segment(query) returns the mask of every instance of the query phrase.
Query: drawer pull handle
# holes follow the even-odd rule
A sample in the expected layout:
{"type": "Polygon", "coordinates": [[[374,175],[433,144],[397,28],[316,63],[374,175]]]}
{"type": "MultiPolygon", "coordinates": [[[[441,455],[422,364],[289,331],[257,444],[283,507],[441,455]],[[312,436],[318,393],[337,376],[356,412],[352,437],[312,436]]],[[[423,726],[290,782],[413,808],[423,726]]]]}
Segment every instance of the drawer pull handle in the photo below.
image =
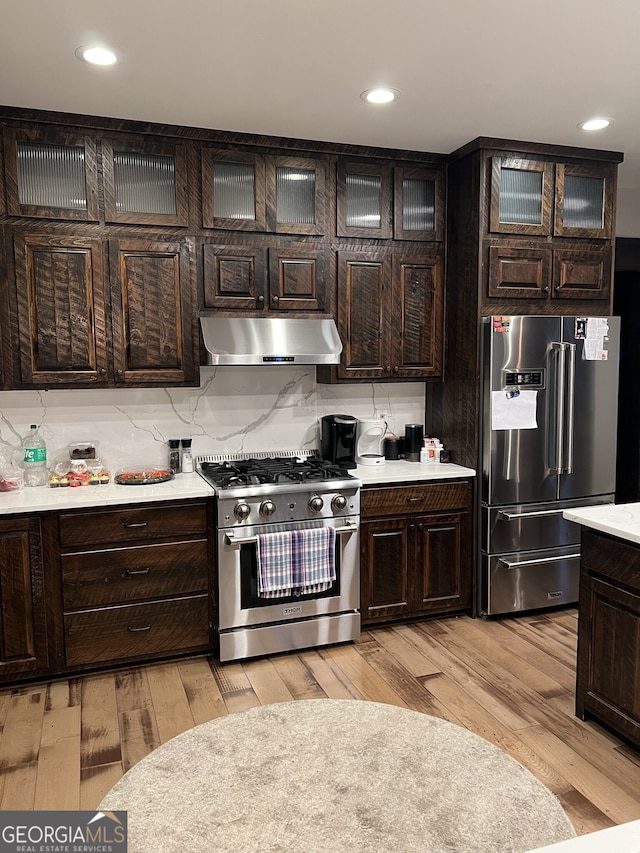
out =
{"type": "Polygon", "coordinates": [[[143,632],[147,631],[151,629],[151,625],[149,623],[149,625],[137,627],[131,627],[131,626],[127,628],[127,631],[132,633],[137,632],[143,632]]]}
{"type": "Polygon", "coordinates": [[[424,499],[424,497],[407,497],[405,502],[422,502],[424,499]]]}
{"type": "Polygon", "coordinates": [[[133,570],[127,569],[125,572],[126,575],[131,576],[146,575],[151,571],[150,567],[148,567],[138,570],[133,570]]]}
{"type": "Polygon", "coordinates": [[[132,522],[125,522],[123,521],[122,523],[125,528],[140,528],[148,526],[148,522],[146,521],[134,523],[132,522]]]}

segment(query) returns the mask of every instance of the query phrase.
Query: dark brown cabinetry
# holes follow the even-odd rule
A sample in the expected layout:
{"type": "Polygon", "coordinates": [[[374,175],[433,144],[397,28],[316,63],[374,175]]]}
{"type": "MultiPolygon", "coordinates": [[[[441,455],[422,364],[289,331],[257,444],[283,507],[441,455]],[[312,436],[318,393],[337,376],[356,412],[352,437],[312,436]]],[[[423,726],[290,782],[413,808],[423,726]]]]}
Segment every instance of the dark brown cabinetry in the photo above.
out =
{"type": "Polygon", "coordinates": [[[207,506],[204,502],[184,502],[180,505],[131,506],[90,512],[61,513],[59,520],[65,668],[85,667],[131,659],[140,659],[203,650],[210,647],[214,605],[209,594],[210,557],[207,506]]]}
{"type": "Polygon", "coordinates": [[[325,245],[298,242],[276,243],[269,246],[222,245],[205,241],[203,247],[204,306],[222,311],[245,312],[267,311],[286,312],[292,311],[311,312],[324,311],[329,250],[325,245]]]}
{"type": "Polygon", "coordinates": [[[188,221],[186,149],[184,145],[159,139],[138,139],[113,137],[101,139],[104,189],[104,217],[106,222],[174,226],[187,226],[188,221]]]}
{"type": "Polygon", "coordinates": [[[576,714],[583,719],[591,717],[602,722],[640,747],[640,601],[640,546],[583,528],[582,536],[578,644],[578,665],[576,699],[576,714]]]}
{"type": "Polygon", "coordinates": [[[205,228],[307,235],[323,235],[325,228],[326,193],[325,188],[326,171],[323,160],[287,155],[262,155],[245,151],[202,148],[202,223],[205,228]]]}
{"type": "Polygon", "coordinates": [[[472,486],[469,481],[452,482],[383,488],[364,488],[361,494],[361,610],[363,624],[468,610],[471,606],[471,576],[469,546],[472,486]]]}
{"type": "Polygon", "coordinates": [[[443,285],[442,260],[438,254],[416,253],[382,249],[354,252],[345,250],[338,253],[338,326],[344,345],[342,362],[338,369],[339,378],[372,379],[435,378],[441,376],[443,341],[443,285]]]}
{"type": "Polygon", "coordinates": [[[80,387],[118,384],[145,385],[179,385],[198,384],[192,331],[195,294],[195,278],[191,242],[186,240],[105,240],[89,236],[36,234],[21,230],[12,234],[16,287],[14,296],[17,307],[17,336],[19,343],[19,387],[55,386],[80,387]]]}
{"type": "Polygon", "coordinates": [[[0,517],[0,680],[19,679],[46,673],[50,663],[47,634],[40,524],[36,517],[0,517]]]}
{"type": "Polygon", "coordinates": [[[347,161],[340,158],[337,165],[337,236],[347,237],[426,241],[440,241],[444,239],[445,201],[445,171],[409,165],[394,167],[390,164],[347,161]]]}

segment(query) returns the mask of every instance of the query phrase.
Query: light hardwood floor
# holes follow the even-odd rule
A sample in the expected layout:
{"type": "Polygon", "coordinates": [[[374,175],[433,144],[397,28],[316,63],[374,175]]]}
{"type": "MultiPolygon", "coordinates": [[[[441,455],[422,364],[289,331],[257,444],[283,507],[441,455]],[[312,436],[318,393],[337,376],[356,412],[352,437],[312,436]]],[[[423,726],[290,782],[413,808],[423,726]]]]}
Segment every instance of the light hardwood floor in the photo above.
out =
{"type": "Polygon", "coordinates": [[[196,724],[258,705],[294,700],[325,698],[363,699],[408,707],[465,726],[512,755],[558,796],[579,835],[640,818],[640,753],[591,721],[582,722],[574,714],[574,698],[577,611],[573,609],[489,621],[458,616],[368,630],[355,643],[225,665],[204,656],[0,690],[0,809],[92,809],[124,772],[156,747],[196,724]]]}

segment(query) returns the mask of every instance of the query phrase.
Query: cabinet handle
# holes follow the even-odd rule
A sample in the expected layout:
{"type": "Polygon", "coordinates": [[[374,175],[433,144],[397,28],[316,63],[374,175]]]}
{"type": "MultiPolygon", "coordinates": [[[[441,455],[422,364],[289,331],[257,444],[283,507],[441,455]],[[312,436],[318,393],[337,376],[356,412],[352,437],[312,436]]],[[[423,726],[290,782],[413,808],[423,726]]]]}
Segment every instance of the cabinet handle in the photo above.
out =
{"type": "Polygon", "coordinates": [[[425,499],[422,497],[407,497],[405,501],[409,503],[414,502],[421,502],[425,499]]]}
{"type": "Polygon", "coordinates": [[[148,567],[138,570],[133,570],[127,569],[125,572],[126,575],[130,576],[147,575],[150,571],[150,567],[148,567]]]}
{"type": "Polygon", "coordinates": [[[455,531],[455,526],[448,526],[444,527],[429,527],[428,530],[429,533],[455,531]]]}
{"type": "Polygon", "coordinates": [[[265,296],[262,295],[258,296],[257,300],[259,304],[263,304],[264,302],[264,297],[265,296]]]}
{"type": "Polygon", "coordinates": [[[143,632],[147,631],[151,629],[151,625],[150,624],[145,626],[134,627],[128,626],[127,631],[132,633],[137,632],[143,632]]]}
{"type": "Polygon", "coordinates": [[[274,303],[278,303],[279,301],[279,297],[276,295],[275,294],[272,298],[272,300],[274,303]]]}
{"type": "Polygon", "coordinates": [[[107,372],[105,368],[104,367],[100,369],[99,373],[104,376],[106,373],[107,372]]]}
{"type": "Polygon", "coordinates": [[[123,376],[123,371],[122,369],[118,369],[116,372],[116,375],[120,378],[124,377],[123,376]]]}
{"type": "Polygon", "coordinates": [[[135,523],[122,521],[123,527],[128,528],[140,528],[148,526],[148,521],[139,522],[135,523]]]}
{"type": "Polygon", "coordinates": [[[549,292],[549,288],[550,287],[546,286],[542,288],[542,292],[544,293],[548,293],[549,292]]]}
{"type": "Polygon", "coordinates": [[[385,370],[388,374],[391,370],[391,367],[388,365],[389,366],[385,366],[385,370]]]}
{"type": "Polygon", "coordinates": [[[394,366],[394,373],[399,373],[399,368],[396,364],[396,366],[394,366]]]}

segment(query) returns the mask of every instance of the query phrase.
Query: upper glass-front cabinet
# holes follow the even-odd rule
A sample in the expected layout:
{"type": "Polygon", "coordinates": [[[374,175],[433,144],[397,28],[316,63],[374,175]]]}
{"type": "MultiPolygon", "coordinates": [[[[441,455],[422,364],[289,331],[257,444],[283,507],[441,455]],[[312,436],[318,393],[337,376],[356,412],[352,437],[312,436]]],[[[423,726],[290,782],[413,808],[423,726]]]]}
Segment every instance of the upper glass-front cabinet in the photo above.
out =
{"type": "Polygon", "coordinates": [[[613,213],[615,201],[615,174],[614,167],[608,164],[588,165],[556,164],[556,196],[554,234],[562,236],[571,237],[585,237],[609,239],[613,237],[613,213]]]}
{"type": "Polygon", "coordinates": [[[611,238],[615,188],[614,167],[609,164],[568,164],[509,157],[492,157],[489,231],[499,233],[605,239],[611,238]]]}
{"type": "Polygon", "coordinates": [[[105,139],[102,143],[103,159],[105,217],[106,222],[187,226],[188,222],[187,196],[186,156],[184,146],[170,142],[114,140],[105,139]]]}
{"type": "Polygon", "coordinates": [[[12,216],[95,221],[99,219],[98,202],[97,153],[95,141],[87,136],[56,131],[30,129],[25,131],[8,128],[4,130],[6,187],[7,193],[7,213],[12,216]]]}
{"type": "Polygon", "coordinates": [[[444,171],[408,165],[394,168],[384,165],[339,161],[337,172],[337,236],[424,241],[439,241],[444,239],[445,181],[444,171]]]}
{"type": "Polygon", "coordinates": [[[324,234],[325,189],[325,171],[323,162],[314,159],[280,156],[266,156],[243,152],[204,148],[202,154],[203,201],[203,226],[230,230],[257,231],[296,234],[324,234]]]}

